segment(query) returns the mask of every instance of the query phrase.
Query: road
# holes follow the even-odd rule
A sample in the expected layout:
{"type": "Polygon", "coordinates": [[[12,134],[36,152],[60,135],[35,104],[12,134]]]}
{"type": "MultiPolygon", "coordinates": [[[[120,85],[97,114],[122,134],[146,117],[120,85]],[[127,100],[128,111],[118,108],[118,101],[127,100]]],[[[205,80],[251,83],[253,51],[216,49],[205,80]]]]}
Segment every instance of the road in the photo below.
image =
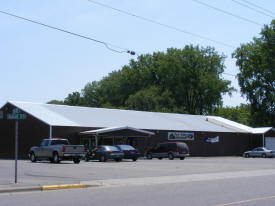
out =
{"type": "MultiPolygon", "coordinates": [[[[239,206],[275,206],[275,158],[270,159],[256,158],[226,157],[215,157],[211,158],[188,158],[184,161],[178,160],[140,160],[136,162],[129,161],[117,162],[82,162],[78,165],[68,162],[64,162],[60,164],[51,164],[47,162],[32,163],[23,159],[19,161],[19,186],[36,185],[66,184],[83,182],[87,181],[92,182],[102,182],[103,186],[81,189],[50,191],[37,192],[5,193],[0,194],[0,206],[21,205],[19,206],[50,205],[72,206],[75,205],[83,206],[87,205],[138,206],[140,205],[145,206],[149,205],[166,206],[239,206]]],[[[1,169],[0,176],[0,187],[15,187],[16,185],[12,183],[14,162],[10,160],[0,160],[1,169]]]]}
{"type": "Polygon", "coordinates": [[[45,206],[51,205],[70,206],[91,206],[103,206],[107,205],[118,206],[169,206],[230,206],[271,206],[275,205],[275,190],[274,186],[275,180],[275,175],[265,175],[263,176],[234,178],[214,180],[206,180],[175,183],[155,184],[150,185],[146,184],[136,185],[129,185],[107,186],[83,189],[65,190],[37,192],[31,192],[8,194],[0,194],[1,206],[19,205],[22,206],[32,206],[36,205],[45,206]]]}

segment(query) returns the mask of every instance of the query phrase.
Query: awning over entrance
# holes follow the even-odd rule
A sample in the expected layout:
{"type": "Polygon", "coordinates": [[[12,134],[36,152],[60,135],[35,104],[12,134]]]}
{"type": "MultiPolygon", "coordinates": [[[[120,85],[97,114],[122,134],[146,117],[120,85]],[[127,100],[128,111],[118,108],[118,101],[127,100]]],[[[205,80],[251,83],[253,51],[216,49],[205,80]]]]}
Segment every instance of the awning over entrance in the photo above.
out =
{"type": "MultiPolygon", "coordinates": [[[[93,130],[86,131],[78,133],[82,136],[94,136],[95,140],[95,146],[98,146],[99,140],[102,141],[107,138],[108,140],[108,137],[113,139],[113,145],[117,139],[118,140],[122,138],[129,138],[133,140],[134,138],[138,138],[139,139],[143,137],[144,138],[154,135],[155,135],[155,133],[150,131],[139,129],[132,127],[126,126],[123,126],[119,127],[111,127],[93,130]]],[[[131,144],[131,143],[132,142],[128,143],[131,144]]]]}
{"type": "Polygon", "coordinates": [[[155,133],[153,132],[148,131],[127,126],[122,126],[124,127],[111,127],[88,131],[80,132],[80,134],[85,135],[85,134],[89,135],[87,134],[96,135],[103,135],[107,133],[120,131],[124,130],[128,130],[148,135],[155,135],[155,133]]]}

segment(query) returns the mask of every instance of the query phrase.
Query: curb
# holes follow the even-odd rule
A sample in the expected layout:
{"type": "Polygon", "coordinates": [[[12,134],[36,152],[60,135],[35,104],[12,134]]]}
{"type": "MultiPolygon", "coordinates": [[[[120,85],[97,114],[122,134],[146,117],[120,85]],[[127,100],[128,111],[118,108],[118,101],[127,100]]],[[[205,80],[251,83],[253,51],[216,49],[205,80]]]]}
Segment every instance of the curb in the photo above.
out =
{"type": "Polygon", "coordinates": [[[42,191],[41,186],[30,186],[28,187],[20,187],[12,188],[0,189],[0,193],[9,193],[18,192],[22,192],[37,191],[42,191]]]}
{"type": "Polygon", "coordinates": [[[0,188],[0,194],[3,193],[7,193],[22,192],[39,191],[57,190],[66,189],[77,189],[81,188],[96,187],[101,186],[98,184],[64,184],[62,185],[54,185],[36,186],[28,186],[24,187],[8,188],[0,188]]]}
{"type": "Polygon", "coordinates": [[[42,191],[47,190],[53,190],[68,189],[84,188],[87,188],[87,185],[85,184],[66,184],[62,185],[52,185],[42,186],[41,189],[42,191]]]}

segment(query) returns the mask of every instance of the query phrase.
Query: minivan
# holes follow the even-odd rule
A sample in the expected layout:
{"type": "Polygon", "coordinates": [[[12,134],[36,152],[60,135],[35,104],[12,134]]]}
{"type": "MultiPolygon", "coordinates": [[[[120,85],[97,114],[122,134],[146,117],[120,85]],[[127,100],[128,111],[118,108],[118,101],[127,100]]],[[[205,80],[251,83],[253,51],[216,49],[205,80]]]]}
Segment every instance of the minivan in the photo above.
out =
{"type": "Polygon", "coordinates": [[[145,155],[147,159],[157,158],[160,159],[164,158],[168,158],[171,160],[173,160],[175,158],[179,158],[182,160],[184,160],[186,156],[189,156],[189,148],[186,143],[182,142],[165,142],[163,143],[159,143],[153,147],[146,150],[145,155]]]}

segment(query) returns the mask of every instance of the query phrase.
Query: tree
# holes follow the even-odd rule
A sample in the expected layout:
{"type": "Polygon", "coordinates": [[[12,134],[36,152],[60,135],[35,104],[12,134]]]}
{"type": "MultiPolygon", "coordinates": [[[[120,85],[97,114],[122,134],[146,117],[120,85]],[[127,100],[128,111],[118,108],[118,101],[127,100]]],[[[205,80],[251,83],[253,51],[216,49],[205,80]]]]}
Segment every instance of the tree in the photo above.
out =
{"type": "Polygon", "coordinates": [[[258,38],[254,38],[252,42],[245,44],[243,44],[231,55],[237,59],[236,64],[239,67],[240,71],[238,74],[238,81],[241,88],[242,94],[250,101],[251,105],[251,110],[253,117],[255,120],[256,126],[275,126],[275,20],[273,20],[269,26],[265,25],[260,34],[261,36],[258,38]]]}
{"type": "MultiPolygon", "coordinates": [[[[173,100],[167,101],[173,105],[163,105],[165,110],[170,109],[168,111],[195,114],[206,114],[211,112],[216,107],[222,105],[222,94],[229,93],[234,90],[230,86],[230,81],[223,80],[220,77],[224,70],[224,63],[225,56],[218,54],[212,47],[203,48],[191,45],[190,46],[186,46],[182,49],[177,49],[173,48],[167,49],[167,53],[161,52],[157,52],[152,55],[148,54],[139,56],[137,61],[132,60],[129,65],[124,67],[121,72],[122,78],[121,88],[124,88],[124,102],[127,103],[126,108],[135,109],[135,107],[132,108],[133,102],[133,95],[138,95],[136,98],[155,91],[155,96],[163,94],[165,91],[169,93],[169,98],[173,100]],[[157,90],[149,90],[152,86],[157,87],[157,90]],[[139,93],[142,89],[143,93],[139,93]]],[[[159,106],[149,109],[153,111],[163,111],[159,107],[160,104],[152,104],[159,106]]],[[[146,110],[148,105],[143,108],[138,107],[141,110],[146,110]]],[[[138,106],[145,105],[147,104],[141,104],[138,106]]],[[[153,101],[157,101],[156,97],[153,101]]]]}
{"type": "Polygon", "coordinates": [[[64,103],[64,104],[74,106],[87,106],[87,102],[86,101],[81,95],[79,92],[72,92],[74,93],[70,94],[65,98],[64,103]]]}
{"type": "Polygon", "coordinates": [[[222,79],[221,75],[224,71],[224,62],[225,56],[216,52],[214,48],[210,47],[203,48],[198,46],[188,45],[182,49],[170,48],[165,52],[156,52],[152,54],[141,55],[135,60],[132,59],[129,64],[122,67],[122,69],[112,72],[101,80],[97,82],[88,83],[84,88],[81,93],[77,92],[68,95],[64,102],[66,104],[98,107],[119,108],[149,111],[171,112],[197,114],[209,114],[217,107],[222,106],[222,95],[226,93],[230,94],[233,89],[230,85],[230,81],[222,79]]]}
{"type": "Polygon", "coordinates": [[[46,103],[49,104],[55,104],[64,105],[65,104],[64,101],[60,100],[52,100],[46,103]]]}
{"type": "Polygon", "coordinates": [[[223,117],[230,120],[246,125],[250,126],[254,126],[253,118],[252,118],[250,110],[250,105],[241,104],[240,106],[232,107],[220,107],[216,108],[214,112],[211,115],[223,117]]]}

